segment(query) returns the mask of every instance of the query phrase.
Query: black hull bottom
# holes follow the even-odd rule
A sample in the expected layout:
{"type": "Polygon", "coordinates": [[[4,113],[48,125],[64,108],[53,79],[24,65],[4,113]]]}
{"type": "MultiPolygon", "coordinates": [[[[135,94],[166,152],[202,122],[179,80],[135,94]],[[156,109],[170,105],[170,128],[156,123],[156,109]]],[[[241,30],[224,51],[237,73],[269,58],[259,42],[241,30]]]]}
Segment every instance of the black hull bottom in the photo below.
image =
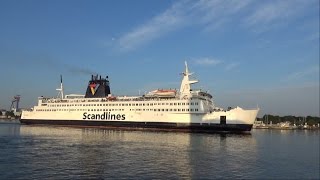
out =
{"type": "Polygon", "coordinates": [[[20,122],[24,124],[28,124],[51,125],[67,126],[84,127],[93,127],[106,128],[129,129],[144,129],[153,130],[151,129],[157,130],[176,131],[199,132],[242,132],[251,131],[253,125],[247,124],[221,124],[193,123],[189,124],[185,123],[168,123],[150,122],[144,123],[146,122],[135,122],[129,121],[131,122],[115,121],[95,121],[73,120],[38,120],[24,119],[20,119],[20,122]]]}

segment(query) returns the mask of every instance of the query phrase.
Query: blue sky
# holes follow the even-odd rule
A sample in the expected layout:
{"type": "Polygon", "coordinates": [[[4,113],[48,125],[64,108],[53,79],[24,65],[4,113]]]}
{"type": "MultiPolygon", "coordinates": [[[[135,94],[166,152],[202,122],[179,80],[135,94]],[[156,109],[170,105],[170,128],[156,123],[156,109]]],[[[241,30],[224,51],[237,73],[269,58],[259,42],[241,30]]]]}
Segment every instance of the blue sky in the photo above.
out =
{"type": "Polygon", "coordinates": [[[2,0],[0,4],[0,69],[1,81],[0,108],[9,109],[13,95],[21,94],[21,107],[33,107],[38,96],[56,96],[56,89],[59,85],[59,75],[62,74],[64,78],[65,93],[84,93],[90,74],[97,73],[110,76],[112,94],[118,95],[134,95],[159,88],[179,88],[181,78],[179,74],[184,68],[184,61],[188,62],[190,68],[200,82],[195,87],[207,90],[213,94],[216,104],[221,107],[238,106],[251,109],[258,105],[261,109],[260,116],[266,113],[282,115],[319,115],[319,0],[269,0],[265,1],[247,0],[196,1],[156,0],[129,0],[109,1],[97,0],[91,1],[71,0],[65,1],[31,0],[26,1],[2,0]]]}

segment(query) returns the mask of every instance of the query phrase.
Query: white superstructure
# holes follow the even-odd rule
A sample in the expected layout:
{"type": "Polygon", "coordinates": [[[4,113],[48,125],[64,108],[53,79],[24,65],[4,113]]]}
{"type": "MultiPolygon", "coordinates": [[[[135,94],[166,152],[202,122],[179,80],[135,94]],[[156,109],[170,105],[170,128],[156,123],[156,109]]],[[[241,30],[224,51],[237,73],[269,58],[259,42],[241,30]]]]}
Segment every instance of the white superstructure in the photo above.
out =
{"type": "MultiPolygon", "coordinates": [[[[109,94],[106,96],[97,98],[93,97],[89,98],[83,95],[67,95],[63,98],[63,87],[61,81],[60,97],[56,98],[51,98],[39,97],[37,105],[32,108],[32,110],[22,112],[21,122],[28,124],[46,124],[69,125],[100,126],[152,128],[159,128],[182,129],[197,130],[214,131],[218,130],[225,131],[250,131],[255,120],[259,109],[245,110],[239,107],[226,110],[215,106],[213,102],[212,97],[209,93],[199,90],[192,90],[191,85],[198,82],[197,80],[191,80],[189,70],[186,62],[179,93],[175,90],[156,90],[142,96],[113,96],[109,94]]],[[[90,83],[87,92],[94,96],[98,91],[95,83],[90,83]]],[[[108,80],[105,84],[109,87],[108,80]]]]}

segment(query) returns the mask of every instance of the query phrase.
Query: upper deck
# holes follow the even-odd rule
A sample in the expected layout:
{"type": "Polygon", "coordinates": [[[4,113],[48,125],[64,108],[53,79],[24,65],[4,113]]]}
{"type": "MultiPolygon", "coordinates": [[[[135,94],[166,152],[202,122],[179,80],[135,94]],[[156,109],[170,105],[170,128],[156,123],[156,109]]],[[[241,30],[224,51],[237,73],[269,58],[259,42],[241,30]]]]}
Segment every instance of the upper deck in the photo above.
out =
{"type": "Polygon", "coordinates": [[[63,92],[62,77],[61,80],[61,85],[60,89],[56,89],[61,92],[59,93],[61,96],[56,98],[38,97],[38,104],[33,108],[46,107],[65,108],[69,107],[80,106],[122,106],[156,106],[162,108],[166,106],[190,106],[195,104],[203,106],[201,108],[204,112],[211,111],[215,109],[212,96],[207,92],[201,90],[197,90],[191,89],[191,85],[197,83],[197,80],[190,79],[190,76],[194,73],[189,73],[187,63],[185,63],[185,71],[182,73],[183,77],[179,91],[170,89],[160,89],[152,91],[141,96],[113,96],[111,93],[108,77],[104,78],[96,76],[92,76],[88,84],[87,90],[85,95],[77,94],[70,94],[63,97],[63,92]]]}

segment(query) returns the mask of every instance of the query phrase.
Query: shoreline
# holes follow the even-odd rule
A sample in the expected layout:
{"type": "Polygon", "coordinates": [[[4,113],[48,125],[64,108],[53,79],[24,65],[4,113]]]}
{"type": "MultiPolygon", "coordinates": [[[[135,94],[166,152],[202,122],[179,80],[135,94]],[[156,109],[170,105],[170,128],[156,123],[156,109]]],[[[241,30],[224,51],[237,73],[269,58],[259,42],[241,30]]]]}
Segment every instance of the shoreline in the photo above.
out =
{"type": "Polygon", "coordinates": [[[312,126],[305,127],[301,126],[294,126],[296,127],[292,126],[287,127],[273,126],[255,126],[257,127],[252,127],[252,129],[257,129],[261,130],[259,129],[275,130],[320,130],[320,127],[314,126],[316,127],[312,126]]]}

